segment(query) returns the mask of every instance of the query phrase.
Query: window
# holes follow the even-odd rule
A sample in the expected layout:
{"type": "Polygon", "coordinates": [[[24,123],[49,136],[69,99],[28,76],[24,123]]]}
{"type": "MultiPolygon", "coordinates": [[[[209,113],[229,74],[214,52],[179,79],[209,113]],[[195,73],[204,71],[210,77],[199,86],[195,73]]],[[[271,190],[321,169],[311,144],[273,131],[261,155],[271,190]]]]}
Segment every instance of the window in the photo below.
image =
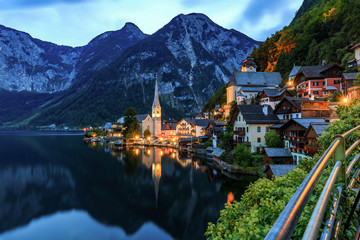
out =
{"type": "Polygon", "coordinates": [[[323,82],[323,87],[325,84],[325,82],[323,82]]]}
{"type": "Polygon", "coordinates": [[[267,126],[266,128],[266,132],[269,132],[269,128],[267,126]]]}
{"type": "Polygon", "coordinates": [[[302,94],[299,94],[300,99],[302,96],[302,94]]]}
{"type": "Polygon", "coordinates": [[[313,86],[319,86],[319,82],[313,82],[313,86]]]}
{"type": "Polygon", "coordinates": [[[248,126],[246,129],[246,132],[248,132],[248,126]]]}
{"type": "Polygon", "coordinates": [[[299,118],[299,114],[296,114],[296,118],[299,118]]]}
{"type": "Polygon", "coordinates": [[[334,80],[334,84],[340,84],[340,80],[334,80]]]}
{"type": "Polygon", "coordinates": [[[257,138],[257,142],[260,143],[261,142],[261,138],[257,138]]]}
{"type": "Polygon", "coordinates": [[[319,91],[313,91],[314,96],[315,95],[319,95],[319,91]]]}
{"type": "Polygon", "coordinates": [[[257,127],[257,132],[261,132],[261,127],[257,127]]]}
{"type": "Polygon", "coordinates": [[[306,83],[306,87],[308,87],[308,83],[306,83]]]}
{"type": "Polygon", "coordinates": [[[305,92],[304,94],[304,98],[306,96],[308,96],[308,92],[305,92]]]}

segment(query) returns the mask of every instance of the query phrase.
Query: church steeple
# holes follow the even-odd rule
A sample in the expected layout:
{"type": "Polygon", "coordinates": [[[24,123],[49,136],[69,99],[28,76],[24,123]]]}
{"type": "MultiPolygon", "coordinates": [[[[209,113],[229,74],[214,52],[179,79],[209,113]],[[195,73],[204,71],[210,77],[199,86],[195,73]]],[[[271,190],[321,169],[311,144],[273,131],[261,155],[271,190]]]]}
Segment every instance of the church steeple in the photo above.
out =
{"type": "Polygon", "coordinates": [[[153,108],[157,106],[158,104],[160,107],[159,95],[158,90],[157,77],[156,79],[155,89],[154,98],[153,104],[152,106],[153,108]]]}

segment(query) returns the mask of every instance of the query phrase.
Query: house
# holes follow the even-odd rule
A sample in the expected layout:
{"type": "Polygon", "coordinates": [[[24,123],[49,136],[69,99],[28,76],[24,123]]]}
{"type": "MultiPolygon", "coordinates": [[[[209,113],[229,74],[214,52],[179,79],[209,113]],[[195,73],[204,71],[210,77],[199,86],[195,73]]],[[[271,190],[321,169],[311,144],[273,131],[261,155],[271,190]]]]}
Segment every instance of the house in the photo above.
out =
{"type": "Polygon", "coordinates": [[[268,178],[279,177],[287,174],[291,171],[297,167],[297,165],[291,164],[283,164],[279,165],[275,164],[270,164],[265,170],[264,172],[266,173],[268,178]]]}
{"type": "Polygon", "coordinates": [[[267,105],[238,105],[232,118],[230,124],[234,126],[234,144],[245,143],[251,147],[251,152],[260,151],[265,145],[265,134],[269,131],[269,127],[280,122],[277,116],[273,112],[272,108],[267,105]]]}
{"type": "Polygon", "coordinates": [[[297,163],[300,157],[308,157],[305,147],[307,144],[306,133],[311,123],[324,123],[326,119],[322,118],[293,118],[283,125],[282,128],[284,135],[285,144],[285,148],[288,148],[291,152],[293,156],[295,162],[297,163]]]}
{"type": "Polygon", "coordinates": [[[219,119],[223,117],[224,113],[224,109],[219,106],[221,105],[216,105],[214,109],[214,117],[215,119],[219,119]]]}
{"type": "Polygon", "coordinates": [[[171,137],[176,135],[176,123],[165,123],[161,125],[161,133],[162,137],[167,137],[165,138],[171,137]]]}
{"type": "Polygon", "coordinates": [[[297,66],[295,64],[290,72],[288,79],[288,85],[289,87],[294,86],[294,82],[296,75],[299,71],[301,67],[302,66],[297,66]]]}
{"type": "Polygon", "coordinates": [[[336,91],[342,91],[341,81],[342,71],[345,69],[338,65],[328,65],[322,64],[324,65],[310,66],[302,66],[296,75],[294,82],[298,84],[296,88],[297,90],[297,96],[300,98],[322,97],[327,94],[328,94],[336,88],[336,91]],[[335,87],[333,88],[326,89],[330,86],[335,87]]]}
{"type": "Polygon", "coordinates": [[[182,136],[185,137],[193,136],[194,134],[192,126],[193,122],[191,118],[183,118],[177,123],[175,127],[176,129],[176,135],[180,137],[182,136]]]}
{"type": "Polygon", "coordinates": [[[274,110],[274,114],[275,114],[279,117],[280,121],[285,122],[293,118],[325,118],[323,117],[330,118],[332,115],[332,111],[329,107],[329,102],[324,101],[312,100],[304,98],[298,98],[285,96],[279,103],[274,110]]]}
{"type": "Polygon", "coordinates": [[[311,157],[316,153],[317,153],[319,148],[320,148],[319,144],[317,140],[323,133],[326,133],[326,129],[328,128],[329,122],[327,122],[313,123],[315,122],[311,123],[305,134],[305,138],[307,139],[307,143],[305,147],[306,155],[311,156],[311,157]]]}
{"type": "Polygon", "coordinates": [[[268,88],[278,88],[280,83],[282,79],[280,73],[276,72],[257,72],[255,67],[248,59],[244,61],[242,71],[235,71],[232,76],[227,86],[227,103],[224,107],[225,113],[225,118],[229,115],[232,101],[236,101],[239,106],[243,101],[249,102],[259,94],[263,89],[268,88]]]}
{"type": "Polygon", "coordinates": [[[205,136],[206,134],[205,128],[207,127],[209,123],[214,122],[214,120],[212,119],[194,119],[193,122],[193,128],[195,131],[195,135],[196,137],[205,136]]]}
{"type": "Polygon", "coordinates": [[[213,158],[216,160],[221,161],[220,156],[221,158],[222,153],[223,153],[226,151],[220,148],[215,148],[212,153],[213,158]]]}
{"type": "Polygon", "coordinates": [[[355,58],[352,60],[348,62],[348,67],[351,68],[355,68],[359,66],[360,66],[360,43],[358,43],[350,49],[354,50],[355,58]]]}
{"type": "Polygon", "coordinates": [[[289,149],[285,148],[265,148],[264,165],[267,166],[270,164],[292,164],[293,162],[293,157],[289,149]]]}
{"type": "Polygon", "coordinates": [[[285,96],[291,96],[290,92],[285,88],[281,88],[283,89],[264,89],[259,95],[260,100],[259,104],[262,105],[266,104],[271,106],[274,110],[276,106],[285,96]]]}
{"type": "Polygon", "coordinates": [[[225,131],[226,125],[226,121],[215,121],[213,122],[209,122],[205,129],[206,135],[209,136],[209,140],[212,140],[213,142],[213,146],[216,147],[220,140],[219,135],[225,131]]]}
{"type": "Polygon", "coordinates": [[[342,78],[342,82],[344,94],[350,99],[357,99],[360,97],[359,90],[359,86],[355,86],[354,84],[357,80],[356,79],[357,77],[360,72],[355,72],[357,73],[343,73],[342,78]]]}

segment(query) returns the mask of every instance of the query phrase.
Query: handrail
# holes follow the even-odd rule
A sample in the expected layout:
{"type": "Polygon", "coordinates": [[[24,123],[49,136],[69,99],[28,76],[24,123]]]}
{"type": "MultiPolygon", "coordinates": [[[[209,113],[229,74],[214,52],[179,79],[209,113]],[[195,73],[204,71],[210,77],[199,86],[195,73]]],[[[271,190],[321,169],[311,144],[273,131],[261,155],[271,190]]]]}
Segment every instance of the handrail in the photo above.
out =
{"type": "Polygon", "coordinates": [[[342,165],[341,161],[337,161],[325,185],[317,203],[315,207],[312,215],[305,232],[303,236],[303,240],[305,240],[316,239],[325,213],[327,204],[329,199],[335,182],[338,174],[340,172],[341,166],[342,165]]]}
{"type": "Polygon", "coordinates": [[[309,173],[297,190],[286,206],[265,238],[266,240],[279,239],[290,239],[290,238],[295,227],[308,200],[315,186],[332,155],[341,142],[341,138],[339,137],[334,140],[330,146],[321,157],[309,173]]]}
{"type": "MultiPolygon", "coordinates": [[[[345,149],[345,138],[356,131],[360,129],[360,125],[340,135],[338,135],[314,166],[298,188],[297,190],[283,210],[264,240],[283,239],[290,239],[298,221],[321,175],[331,158],[334,158],[335,165],[328,179],[314,210],[303,237],[303,239],[316,239],[323,219],[328,201],[337,178],[338,174],[342,172],[345,178],[345,183],[348,184],[348,176],[351,170],[360,157],[360,153],[354,157],[354,158],[346,169],[345,161],[347,156],[360,144],[360,140],[358,140],[347,149],[345,149]]],[[[335,215],[331,217],[324,229],[329,230],[327,236],[322,235],[322,238],[328,239],[331,235],[332,228],[335,221],[336,213],[341,195],[341,189],[339,195],[334,204],[333,212],[335,215]]],[[[359,169],[355,174],[348,187],[353,187],[354,180],[358,175],[360,170],[359,169]]],[[[336,225],[336,233],[339,229],[339,220],[336,225]]]]}

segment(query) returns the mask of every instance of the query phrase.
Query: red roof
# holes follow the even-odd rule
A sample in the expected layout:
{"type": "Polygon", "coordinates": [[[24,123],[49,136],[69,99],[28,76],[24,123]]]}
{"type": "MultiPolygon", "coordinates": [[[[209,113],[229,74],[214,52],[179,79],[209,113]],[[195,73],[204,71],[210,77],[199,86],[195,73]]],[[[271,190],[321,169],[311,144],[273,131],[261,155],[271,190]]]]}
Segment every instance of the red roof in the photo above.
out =
{"type": "Polygon", "coordinates": [[[356,45],[351,48],[352,49],[354,49],[360,47],[360,43],[357,43],[356,45]]]}

